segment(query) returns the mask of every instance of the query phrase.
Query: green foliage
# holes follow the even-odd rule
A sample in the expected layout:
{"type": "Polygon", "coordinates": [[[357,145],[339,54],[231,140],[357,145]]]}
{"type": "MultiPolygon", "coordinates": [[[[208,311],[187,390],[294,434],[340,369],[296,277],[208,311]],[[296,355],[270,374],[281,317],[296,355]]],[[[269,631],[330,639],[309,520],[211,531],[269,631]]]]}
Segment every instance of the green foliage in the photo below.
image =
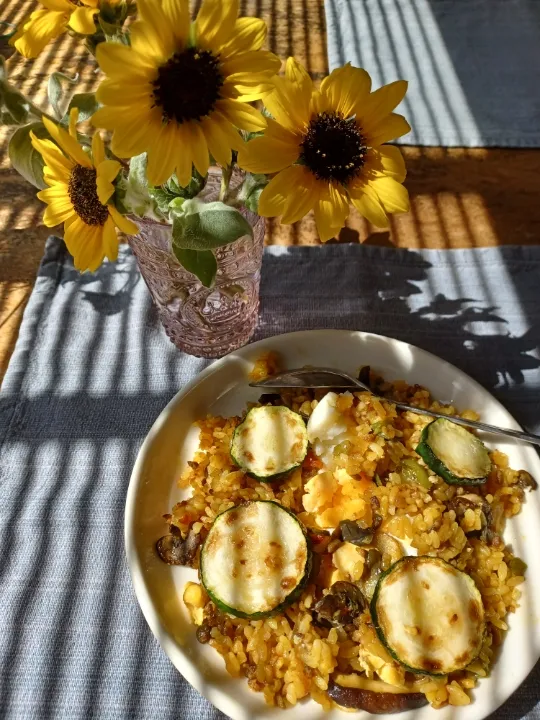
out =
{"type": "Polygon", "coordinates": [[[118,201],[126,212],[131,212],[140,217],[149,217],[158,220],[164,220],[168,217],[167,213],[161,213],[156,201],[150,194],[150,190],[146,175],[147,159],[146,153],[131,158],[129,166],[129,173],[127,177],[122,174],[120,174],[116,187],[115,202],[118,201]]]}
{"type": "Polygon", "coordinates": [[[211,287],[215,279],[217,271],[217,262],[212,250],[199,251],[181,248],[173,244],[173,251],[176,257],[182,266],[197,277],[205,287],[211,287]]]}
{"type": "Polygon", "coordinates": [[[205,203],[196,199],[177,199],[174,203],[172,215],[172,250],[179,262],[189,271],[196,275],[206,288],[212,286],[217,270],[217,262],[213,253],[213,249],[233,242],[246,235],[252,235],[252,228],[242,214],[235,208],[220,202],[205,203]]]}
{"type": "Polygon", "coordinates": [[[231,243],[246,235],[253,235],[251,226],[244,216],[235,208],[220,202],[205,203],[195,199],[183,201],[180,213],[175,213],[173,220],[173,244],[180,248],[200,251],[217,248],[231,243]]]}
{"type": "Polygon", "coordinates": [[[242,196],[243,202],[247,209],[256,214],[258,213],[258,207],[260,195],[268,183],[269,181],[268,176],[261,174],[252,174],[248,173],[242,187],[242,196]]]}
{"type": "Polygon", "coordinates": [[[41,122],[35,122],[19,128],[18,128],[10,139],[8,147],[8,152],[11,163],[14,169],[29,182],[37,188],[42,189],[46,187],[43,177],[43,171],[44,163],[41,154],[32,147],[30,136],[30,131],[33,131],[36,136],[40,138],[49,138],[48,134],[44,126],[41,122]]]}
{"type": "Polygon", "coordinates": [[[60,72],[55,72],[50,75],[48,83],[48,99],[57,119],[62,120],[65,115],[68,103],[67,97],[70,92],[69,87],[75,85],[79,79],[78,73],[72,78],[60,72]]]}
{"type": "Polygon", "coordinates": [[[69,117],[69,113],[73,107],[79,109],[79,121],[84,121],[89,119],[99,108],[99,104],[94,93],[79,93],[72,96],[67,109],[66,116],[69,117]]]}
{"type": "Polygon", "coordinates": [[[33,108],[31,103],[12,85],[8,81],[4,58],[0,54],[0,121],[2,125],[14,126],[23,125],[29,121],[33,108]]]}

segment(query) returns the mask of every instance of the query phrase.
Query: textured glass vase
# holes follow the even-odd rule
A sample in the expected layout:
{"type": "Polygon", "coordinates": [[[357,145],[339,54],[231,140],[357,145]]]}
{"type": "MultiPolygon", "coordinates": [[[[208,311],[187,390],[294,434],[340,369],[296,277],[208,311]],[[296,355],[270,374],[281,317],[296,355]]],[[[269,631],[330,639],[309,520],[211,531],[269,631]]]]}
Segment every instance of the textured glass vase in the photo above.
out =
{"type": "Polygon", "coordinates": [[[243,209],[243,214],[253,228],[253,237],[245,236],[230,244],[215,250],[218,268],[215,283],[212,288],[206,288],[196,277],[181,266],[171,251],[171,226],[146,219],[136,219],[140,231],[138,235],[129,238],[129,242],[138,263],[139,268],[158,310],[160,319],[170,340],[182,351],[198,357],[217,358],[246,344],[254,332],[258,317],[260,274],[264,242],[265,226],[264,219],[243,209]]]}

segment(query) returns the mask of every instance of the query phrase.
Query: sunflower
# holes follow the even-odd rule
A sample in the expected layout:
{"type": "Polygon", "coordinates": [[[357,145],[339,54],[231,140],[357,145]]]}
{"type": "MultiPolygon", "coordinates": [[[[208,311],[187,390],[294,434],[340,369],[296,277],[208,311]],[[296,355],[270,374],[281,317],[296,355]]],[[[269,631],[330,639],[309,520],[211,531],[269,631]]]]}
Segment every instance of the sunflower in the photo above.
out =
{"type": "Polygon", "coordinates": [[[114,131],[111,149],[119,157],[132,157],[147,151],[148,157],[147,176],[152,185],[162,184],[176,171],[180,184],[186,187],[192,175],[192,163],[203,177],[209,168],[209,152],[223,167],[231,163],[231,149],[239,149],[243,142],[237,130],[258,131],[265,129],[266,123],[260,112],[245,103],[260,99],[274,88],[271,79],[280,67],[280,60],[270,52],[260,50],[266,36],[265,22],[255,18],[237,18],[239,0],[204,0],[194,23],[190,23],[189,0],[137,0],[139,19],[131,28],[131,48],[115,43],[102,43],[97,50],[98,63],[107,76],[98,89],[97,98],[103,106],[92,118],[94,125],[114,131]]]}
{"type": "Polygon", "coordinates": [[[388,213],[406,212],[409,208],[408,192],[401,184],[406,174],[403,158],[398,148],[383,144],[410,131],[410,126],[402,116],[393,112],[406,93],[406,81],[397,81],[371,92],[371,79],[365,70],[346,65],[332,72],[321,84],[319,91],[314,91],[311,80],[305,69],[293,58],[288,58],[285,77],[275,78],[275,90],[263,100],[271,115],[264,135],[249,142],[239,151],[238,162],[241,167],[254,173],[276,174],[262,192],[259,202],[259,214],[268,217],[282,215],[282,224],[294,223],[313,209],[320,238],[323,242],[335,236],[344,225],[351,202],[360,213],[376,226],[388,227],[388,213]]]}
{"type": "Polygon", "coordinates": [[[105,256],[110,260],[116,260],[118,252],[118,242],[116,227],[128,234],[137,234],[137,226],[121,214],[113,205],[108,203],[114,192],[113,182],[121,168],[120,162],[105,158],[104,146],[100,134],[96,132],[92,139],[92,158],[85,152],[76,139],[77,110],[71,110],[69,133],[45,117],[43,122],[49,134],[55,142],[47,139],[39,139],[31,132],[32,145],[42,156],[45,163],[44,178],[49,187],[36,195],[47,204],[43,219],[46,226],[51,227],[63,222],[65,243],[74,260],[76,269],[95,271],[105,256]]]}
{"type": "Polygon", "coordinates": [[[99,10],[99,0],[40,0],[41,8],[31,13],[29,17],[20,24],[16,33],[8,42],[13,46],[26,58],[36,58],[48,43],[58,37],[67,30],[68,26],[77,33],[84,35],[90,35],[96,32],[94,17],[99,10]]]}

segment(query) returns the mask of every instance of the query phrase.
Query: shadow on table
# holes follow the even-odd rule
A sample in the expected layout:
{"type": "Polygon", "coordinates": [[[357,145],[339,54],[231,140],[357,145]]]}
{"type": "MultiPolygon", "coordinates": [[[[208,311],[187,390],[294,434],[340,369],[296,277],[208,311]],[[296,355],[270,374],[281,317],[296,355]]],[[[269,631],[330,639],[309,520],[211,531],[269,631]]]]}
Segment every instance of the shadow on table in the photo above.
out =
{"type": "MultiPolygon", "coordinates": [[[[334,246],[332,256],[324,254],[324,248],[296,248],[265,256],[262,278],[262,318],[257,337],[266,337],[279,332],[304,329],[327,328],[357,329],[391,336],[421,346],[458,366],[511,405],[530,399],[524,384],[524,372],[540,368],[540,359],[534,354],[540,346],[540,322],[531,323],[525,332],[516,333],[512,318],[501,317],[496,302],[485,302],[485,287],[469,284],[465,294],[460,294],[459,284],[446,292],[433,291],[433,282],[440,288],[441,276],[435,279],[429,262],[417,252],[376,247],[362,248],[352,245],[334,246]],[[367,267],[362,263],[367,254],[372,260],[367,267]],[[288,251],[296,255],[293,263],[288,256],[288,251]],[[380,268],[373,272],[375,258],[380,268]],[[294,264],[295,272],[289,270],[294,264]]],[[[530,274],[527,287],[521,287],[521,291],[535,298],[537,280],[530,274]]]]}

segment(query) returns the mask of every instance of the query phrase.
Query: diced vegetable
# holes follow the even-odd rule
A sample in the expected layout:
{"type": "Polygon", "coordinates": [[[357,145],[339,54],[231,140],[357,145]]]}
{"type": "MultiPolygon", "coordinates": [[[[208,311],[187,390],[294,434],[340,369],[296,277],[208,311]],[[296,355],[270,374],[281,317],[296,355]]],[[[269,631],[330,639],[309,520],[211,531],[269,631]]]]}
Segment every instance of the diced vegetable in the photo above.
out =
{"type": "Polygon", "coordinates": [[[247,414],[243,422],[236,428],[231,445],[231,456],[234,462],[254,478],[264,481],[272,481],[286,474],[301,465],[307,454],[308,444],[306,425],[301,416],[284,406],[265,405],[251,409],[247,414]]]}
{"type": "Polygon", "coordinates": [[[484,484],[491,470],[491,462],[488,451],[482,442],[474,435],[464,428],[444,418],[439,418],[426,426],[423,431],[416,451],[422,458],[428,467],[450,484],[467,485],[484,484]]]}
{"type": "Polygon", "coordinates": [[[442,675],[465,668],[480,652],[484,631],[484,610],[480,593],[471,577],[439,558],[428,556],[404,558],[393,565],[379,579],[371,604],[371,614],[379,638],[393,657],[410,671],[423,674],[442,675]]]}
{"type": "Polygon", "coordinates": [[[406,482],[417,484],[428,490],[431,488],[431,485],[427,471],[415,460],[412,458],[407,458],[403,460],[401,468],[401,473],[406,482]]]}
{"type": "Polygon", "coordinates": [[[200,572],[202,582],[209,596],[220,609],[235,616],[255,619],[269,616],[281,611],[295,600],[306,583],[311,567],[311,552],[309,548],[306,531],[296,516],[284,507],[273,501],[251,501],[224,511],[215,519],[201,551],[200,572]]]}

